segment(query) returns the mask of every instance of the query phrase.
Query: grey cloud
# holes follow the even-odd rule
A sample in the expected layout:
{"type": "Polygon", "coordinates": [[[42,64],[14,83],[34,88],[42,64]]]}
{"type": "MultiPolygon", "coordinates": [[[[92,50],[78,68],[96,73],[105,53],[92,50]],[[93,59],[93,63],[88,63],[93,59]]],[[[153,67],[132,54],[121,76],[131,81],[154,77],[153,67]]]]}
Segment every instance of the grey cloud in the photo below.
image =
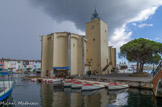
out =
{"type": "Polygon", "coordinates": [[[31,0],[31,2],[33,6],[42,8],[46,13],[47,14],[55,20],[59,22],[66,21],[70,21],[74,22],[77,28],[83,31],[85,31],[85,24],[90,21],[91,16],[94,11],[95,5],[96,5],[100,18],[106,22],[109,26],[109,33],[110,35],[113,33],[114,29],[121,26],[125,23],[130,19],[136,16],[140,11],[149,7],[153,5],[153,1],[151,0],[107,0],[31,0]]]}

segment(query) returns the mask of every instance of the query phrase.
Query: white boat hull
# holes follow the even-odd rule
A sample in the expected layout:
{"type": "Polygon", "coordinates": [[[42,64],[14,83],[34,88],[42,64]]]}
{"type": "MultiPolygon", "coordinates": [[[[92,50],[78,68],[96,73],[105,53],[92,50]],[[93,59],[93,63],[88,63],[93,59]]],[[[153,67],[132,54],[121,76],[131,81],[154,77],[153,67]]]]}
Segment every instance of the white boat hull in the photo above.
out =
{"type": "Polygon", "coordinates": [[[83,85],[81,84],[72,84],[71,88],[75,89],[79,89],[82,88],[83,85]]]}
{"type": "Polygon", "coordinates": [[[96,90],[104,88],[104,86],[102,85],[92,85],[88,86],[82,86],[82,91],[85,91],[96,90]]]}
{"type": "Polygon", "coordinates": [[[68,83],[64,82],[63,85],[64,83],[64,87],[71,87],[72,83],[68,83]]]}
{"type": "Polygon", "coordinates": [[[124,89],[130,87],[126,84],[122,85],[107,85],[108,90],[119,90],[124,89]]]}

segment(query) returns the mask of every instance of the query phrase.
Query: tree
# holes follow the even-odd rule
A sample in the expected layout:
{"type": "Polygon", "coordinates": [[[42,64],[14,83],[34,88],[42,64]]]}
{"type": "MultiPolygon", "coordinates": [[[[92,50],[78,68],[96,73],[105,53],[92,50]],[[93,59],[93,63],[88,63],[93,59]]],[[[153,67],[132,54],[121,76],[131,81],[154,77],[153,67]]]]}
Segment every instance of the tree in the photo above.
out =
{"type": "Polygon", "coordinates": [[[30,68],[26,68],[27,71],[30,71],[32,69],[30,68]]]}
{"type": "Polygon", "coordinates": [[[140,39],[135,39],[127,43],[120,47],[121,54],[124,56],[126,56],[127,60],[131,62],[137,62],[137,72],[142,72],[143,70],[143,68],[144,64],[149,63],[158,63],[161,59],[160,53],[161,55],[162,53],[162,43],[157,42],[142,38],[138,38],[140,39]],[[155,53],[155,56],[151,55],[154,53],[155,53]]]}

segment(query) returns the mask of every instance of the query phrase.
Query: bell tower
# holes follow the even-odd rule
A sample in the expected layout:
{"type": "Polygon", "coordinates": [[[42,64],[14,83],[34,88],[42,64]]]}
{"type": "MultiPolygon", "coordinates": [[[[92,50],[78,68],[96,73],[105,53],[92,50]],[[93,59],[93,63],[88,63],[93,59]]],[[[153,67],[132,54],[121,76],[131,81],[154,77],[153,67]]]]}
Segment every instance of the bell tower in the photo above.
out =
{"type": "Polygon", "coordinates": [[[105,74],[106,72],[105,67],[107,66],[108,68],[108,26],[105,22],[101,20],[96,10],[96,8],[93,14],[92,13],[91,21],[86,24],[86,37],[88,41],[87,40],[86,51],[86,63],[90,65],[91,67],[92,74],[94,74],[94,72],[98,72],[100,74],[105,74]]]}

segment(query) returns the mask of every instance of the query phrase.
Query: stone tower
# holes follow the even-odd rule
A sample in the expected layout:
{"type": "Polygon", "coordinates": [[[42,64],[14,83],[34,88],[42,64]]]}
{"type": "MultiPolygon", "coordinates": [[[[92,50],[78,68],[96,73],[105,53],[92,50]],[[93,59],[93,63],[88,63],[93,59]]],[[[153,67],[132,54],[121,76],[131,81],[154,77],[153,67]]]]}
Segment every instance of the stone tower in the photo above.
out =
{"type": "Polygon", "coordinates": [[[92,16],[91,19],[91,21],[86,24],[86,37],[88,41],[86,47],[86,62],[91,68],[92,74],[94,74],[96,72],[100,74],[104,74],[108,73],[106,71],[108,67],[108,26],[105,22],[100,19],[98,14],[95,8],[95,11],[92,16]]]}

